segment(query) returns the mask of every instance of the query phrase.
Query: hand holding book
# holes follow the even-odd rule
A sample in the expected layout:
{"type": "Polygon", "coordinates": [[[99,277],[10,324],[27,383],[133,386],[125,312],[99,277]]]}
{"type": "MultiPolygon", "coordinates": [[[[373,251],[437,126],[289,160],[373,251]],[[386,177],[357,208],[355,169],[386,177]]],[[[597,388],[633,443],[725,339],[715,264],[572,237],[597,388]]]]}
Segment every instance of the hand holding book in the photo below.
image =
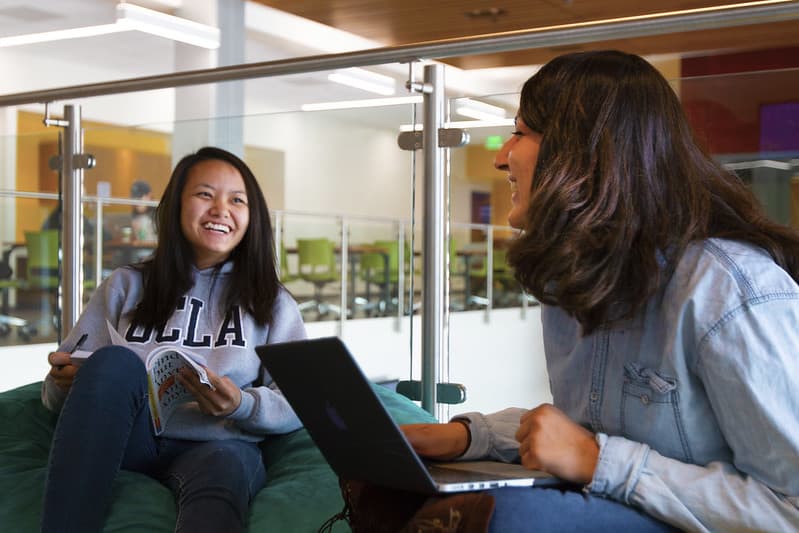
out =
{"type": "Polygon", "coordinates": [[[196,373],[183,369],[177,375],[178,381],[191,392],[198,403],[200,410],[205,414],[212,416],[225,416],[233,412],[239,405],[241,401],[241,389],[227,377],[220,376],[207,368],[206,371],[211,387],[204,385],[196,373]]]}
{"type": "MultiPolygon", "coordinates": [[[[125,346],[140,354],[144,361],[147,373],[151,416],[154,430],[156,435],[161,433],[167,420],[180,404],[196,400],[204,413],[219,416],[233,411],[240,403],[240,390],[227,378],[222,378],[207,369],[206,361],[201,355],[190,352],[179,346],[169,345],[159,347],[148,352],[146,348],[128,343],[111,324],[107,323],[108,330],[113,344],[125,346]],[[217,384],[224,384],[224,390],[217,392],[216,386],[210,379],[209,372],[217,384]],[[229,389],[232,384],[236,391],[229,389]],[[233,408],[229,409],[232,401],[233,408]]],[[[71,365],[81,365],[92,353],[76,350],[71,355],[71,365]]]]}

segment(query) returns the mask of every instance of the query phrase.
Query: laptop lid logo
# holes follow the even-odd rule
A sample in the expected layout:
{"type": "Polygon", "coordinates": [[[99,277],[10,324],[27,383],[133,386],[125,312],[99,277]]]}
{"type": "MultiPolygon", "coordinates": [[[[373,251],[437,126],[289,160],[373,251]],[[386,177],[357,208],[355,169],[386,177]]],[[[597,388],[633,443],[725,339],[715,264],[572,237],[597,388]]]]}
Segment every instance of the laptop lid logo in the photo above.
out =
{"type": "Polygon", "coordinates": [[[325,410],[328,420],[338,429],[342,431],[348,431],[348,427],[341,416],[333,405],[332,406],[328,400],[325,406],[325,410]]]}

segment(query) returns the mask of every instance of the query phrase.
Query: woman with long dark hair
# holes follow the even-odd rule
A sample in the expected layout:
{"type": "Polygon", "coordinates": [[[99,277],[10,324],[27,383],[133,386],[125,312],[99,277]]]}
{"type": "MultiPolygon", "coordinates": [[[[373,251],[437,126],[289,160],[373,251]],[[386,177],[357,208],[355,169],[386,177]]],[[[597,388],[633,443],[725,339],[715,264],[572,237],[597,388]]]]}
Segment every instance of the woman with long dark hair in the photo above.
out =
{"type": "Polygon", "coordinates": [[[799,238],[795,230],[769,221],[745,183],[713,161],[697,144],[669,83],[641,57],[614,51],[569,54],[552,60],[523,85],[514,133],[496,156],[495,167],[507,172],[513,200],[508,222],[523,231],[507,255],[521,284],[542,303],[544,345],[553,402],[529,410],[509,409],[490,415],[467,413],[446,424],[404,426],[407,435],[418,452],[431,457],[471,459],[489,457],[547,471],[582,490],[508,488],[493,491],[497,506],[490,523],[493,531],[662,531],[674,526],[689,531],[797,531],[799,522],[799,238]]]}
{"type": "Polygon", "coordinates": [[[267,434],[289,432],[301,426],[299,420],[262,368],[254,349],[257,345],[306,338],[305,329],[297,305],[278,281],[269,211],[254,175],[243,161],[225,150],[207,147],[183,158],[175,168],[157,209],[158,246],[150,260],[115,270],[95,292],[74,328],[49,360],[52,367],[43,384],[42,396],[45,407],[60,412],[49,461],[42,517],[42,531],[75,532],[101,531],[112,494],[112,485],[120,468],[153,476],[173,490],[177,504],[177,531],[242,531],[246,526],[251,500],[267,479],[258,444],[267,434]],[[152,349],[166,345],[184,348],[204,358],[211,387],[204,386],[194,372],[181,372],[176,379],[192,394],[194,400],[179,406],[158,436],[151,426],[147,379],[143,359],[152,349]],[[85,336],[82,349],[94,352],[81,367],[73,365],[68,352],[85,336]],[[125,344],[112,346],[111,327],[125,340],[125,344]]]}

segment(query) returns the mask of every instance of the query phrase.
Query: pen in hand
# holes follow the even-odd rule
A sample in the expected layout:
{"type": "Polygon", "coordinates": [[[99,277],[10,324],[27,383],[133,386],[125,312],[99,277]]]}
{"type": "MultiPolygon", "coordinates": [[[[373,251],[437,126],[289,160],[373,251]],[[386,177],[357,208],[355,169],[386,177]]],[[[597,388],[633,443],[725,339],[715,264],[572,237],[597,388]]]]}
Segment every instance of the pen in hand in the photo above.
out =
{"type": "Polygon", "coordinates": [[[67,353],[72,354],[78,350],[84,343],[87,339],[89,334],[85,333],[79,338],[79,339],[73,348],[70,352],[67,353]]]}
{"type": "MultiPolygon", "coordinates": [[[[68,352],[66,353],[72,354],[76,352],[85,342],[88,338],[88,334],[84,333],[79,339],[73,348],[68,352]]],[[[66,365],[58,365],[54,366],[59,370],[64,369],[62,368],[66,365]]]]}

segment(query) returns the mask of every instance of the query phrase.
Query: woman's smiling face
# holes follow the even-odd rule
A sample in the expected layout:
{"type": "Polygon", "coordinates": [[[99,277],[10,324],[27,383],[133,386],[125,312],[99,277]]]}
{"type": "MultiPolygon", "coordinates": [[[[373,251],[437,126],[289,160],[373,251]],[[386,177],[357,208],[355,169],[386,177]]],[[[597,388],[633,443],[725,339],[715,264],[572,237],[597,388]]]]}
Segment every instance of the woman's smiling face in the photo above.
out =
{"type": "Polygon", "coordinates": [[[515,120],[515,130],[496,155],[494,165],[499,170],[508,172],[507,178],[510,184],[512,208],[508,215],[508,223],[515,228],[523,229],[526,221],[526,215],[529,205],[531,188],[534,172],[538,157],[542,136],[528,127],[518,116],[515,120]]]}
{"type": "Polygon", "coordinates": [[[225,261],[240,242],[246,233],[249,222],[249,206],[244,180],[236,168],[224,161],[209,158],[198,163],[189,170],[181,196],[181,227],[183,234],[190,244],[194,253],[194,263],[198,269],[208,268],[225,261]]]}

